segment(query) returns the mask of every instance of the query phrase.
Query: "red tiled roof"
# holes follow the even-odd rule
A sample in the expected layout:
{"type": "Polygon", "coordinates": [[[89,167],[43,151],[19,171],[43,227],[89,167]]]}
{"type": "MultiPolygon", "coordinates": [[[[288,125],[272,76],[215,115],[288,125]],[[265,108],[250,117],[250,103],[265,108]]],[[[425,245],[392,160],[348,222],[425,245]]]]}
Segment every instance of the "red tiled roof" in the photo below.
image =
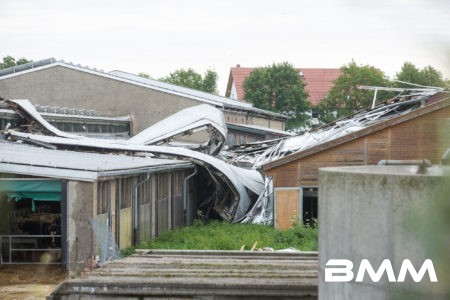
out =
{"type": "MultiPolygon", "coordinates": [[[[340,69],[328,68],[297,68],[298,71],[304,73],[302,78],[306,85],[305,88],[309,95],[308,99],[313,105],[317,105],[333,86],[333,82],[340,74],[340,69]]],[[[230,97],[231,87],[234,80],[237,94],[237,100],[244,101],[244,96],[243,83],[246,77],[252,72],[254,68],[231,67],[230,73],[225,97],[230,97]]]]}
{"type": "Polygon", "coordinates": [[[250,68],[232,67],[230,70],[230,76],[228,82],[226,93],[225,97],[230,97],[232,83],[234,82],[236,89],[237,96],[237,100],[242,101],[244,101],[244,94],[243,83],[247,76],[249,76],[251,72],[252,72],[254,68],[250,68]]]}

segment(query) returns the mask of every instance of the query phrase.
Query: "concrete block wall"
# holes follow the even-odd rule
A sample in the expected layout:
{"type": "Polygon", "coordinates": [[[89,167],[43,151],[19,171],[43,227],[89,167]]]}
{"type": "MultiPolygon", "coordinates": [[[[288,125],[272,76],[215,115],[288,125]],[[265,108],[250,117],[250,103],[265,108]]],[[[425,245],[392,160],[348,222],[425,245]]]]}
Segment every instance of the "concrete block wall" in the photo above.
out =
{"type": "MultiPolygon", "coordinates": [[[[378,283],[372,281],[366,272],[363,282],[354,282],[362,259],[368,259],[376,272],[384,259],[390,259],[397,279],[403,259],[410,259],[417,272],[427,258],[434,262],[439,281],[450,278],[445,274],[440,272],[443,261],[430,250],[429,238],[434,234],[433,230],[420,230],[430,225],[428,221],[439,209],[439,188],[446,178],[440,175],[439,169],[435,167],[429,169],[429,175],[417,175],[417,166],[371,166],[369,167],[341,167],[320,169],[319,202],[319,299],[429,299],[435,296],[439,299],[445,294],[441,285],[432,282],[426,273],[421,283],[415,283],[408,273],[404,283],[389,282],[385,273],[378,283]],[[324,279],[325,265],[329,259],[347,259],[353,262],[354,279],[350,282],[326,283],[324,279]]],[[[434,227],[437,232],[439,228],[434,227]]]]}

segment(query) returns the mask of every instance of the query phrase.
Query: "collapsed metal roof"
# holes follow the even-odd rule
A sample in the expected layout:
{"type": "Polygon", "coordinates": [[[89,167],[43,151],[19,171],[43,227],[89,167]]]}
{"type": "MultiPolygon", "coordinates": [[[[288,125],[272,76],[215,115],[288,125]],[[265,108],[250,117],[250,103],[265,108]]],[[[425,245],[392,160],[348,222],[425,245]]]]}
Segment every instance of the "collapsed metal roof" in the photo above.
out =
{"type": "MultiPolygon", "coordinates": [[[[69,150],[127,154],[131,156],[137,156],[179,159],[191,162],[206,170],[215,188],[213,206],[217,213],[228,221],[236,221],[244,217],[246,213],[264,189],[264,181],[262,176],[259,172],[236,167],[208,154],[176,146],[164,146],[144,145],[148,143],[157,143],[163,139],[168,141],[173,137],[197,127],[198,125],[214,127],[215,133],[225,134],[226,130],[221,124],[225,126],[221,112],[208,116],[213,119],[206,123],[204,118],[206,112],[216,108],[197,107],[199,112],[197,121],[193,118],[184,118],[169,128],[164,128],[164,124],[174,123],[174,118],[169,117],[169,121],[162,121],[156,125],[152,131],[146,131],[135,139],[123,140],[109,140],[84,137],[60,131],[44,120],[28,100],[4,100],[7,104],[26,120],[26,124],[18,128],[9,129],[5,131],[8,141],[17,141],[41,147],[58,150],[69,150]],[[158,134],[162,137],[158,139],[158,134]]],[[[223,144],[220,139],[214,139],[216,142],[208,153],[214,153],[220,151],[223,144]]],[[[191,108],[190,113],[194,112],[196,108],[191,108]]]]}
{"type": "MultiPolygon", "coordinates": [[[[292,137],[288,137],[275,142],[266,142],[256,143],[237,149],[239,156],[233,156],[224,152],[224,156],[229,158],[230,163],[240,164],[241,163],[251,164],[254,169],[259,169],[266,165],[271,165],[275,162],[293,154],[302,152],[349,135],[354,135],[369,127],[409,113],[427,105],[430,100],[433,96],[439,97],[439,91],[428,91],[399,96],[388,103],[379,105],[372,109],[366,109],[316,129],[292,137]]],[[[441,93],[447,98],[449,97],[448,93],[441,93]]]]}
{"type": "Polygon", "coordinates": [[[227,129],[223,115],[219,110],[207,104],[196,106],[182,110],[155,124],[142,131],[128,140],[127,143],[149,145],[177,145],[172,142],[175,138],[188,135],[204,130],[208,131],[209,137],[203,142],[185,142],[184,146],[200,149],[205,149],[206,153],[212,155],[216,155],[224,145],[227,133],[227,129]]]}

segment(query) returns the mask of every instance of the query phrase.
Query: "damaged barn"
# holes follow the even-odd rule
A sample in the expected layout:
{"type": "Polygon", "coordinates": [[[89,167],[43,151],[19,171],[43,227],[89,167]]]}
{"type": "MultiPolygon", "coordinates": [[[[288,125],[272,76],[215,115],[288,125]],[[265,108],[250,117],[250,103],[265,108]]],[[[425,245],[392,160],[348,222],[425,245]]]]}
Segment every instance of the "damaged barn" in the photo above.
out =
{"type": "Polygon", "coordinates": [[[14,141],[18,140],[27,143],[52,148],[66,150],[93,151],[107,153],[118,153],[145,157],[172,158],[188,160],[205,170],[200,172],[205,180],[202,189],[207,191],[208,195],[206,203],[201,207],[207,207],[207,213],[212,209],[223,218],[229,222],[233,222],[242,218],[264,189],[263,177],[259,172],[236,167],[210,155],[189,149],[175,146],[171,143],[172,137],[189,134],[193,130],[206,126],[210,135],[206,143],[196,145],[191,142],[191,148],[196,148],[200,150],[204,150],[208,153],[214,153],[222,147],[226,132],[226,126],[221,113],[213,107],[204,105],[180,111],[177,116],[189,115],[187,124],[173,125],[175,119],[170,117],[167,121],[163,120],[153,126],[154,131],[145,131],[128,140],[106,140],[89,138],[66,133],[53,127],[36,112],[32,104],[27,100],[5,100],[19,115],[23,116],[27,124],[22,125],[16,129],[10,129],[4,132],[9,140],[14,141]],[[157,138],[155,133],[157,127],[162,130],[162,138],[157,138]],[[152,144],[161,144],[164,140],[165,146],[156,146],[152,144]],[[174,128],[171,136],[167,128],[174,128]],[[219,133],[222,138],[216,138],[219,133]]]}
{"type": "MultiPolygon", "coordinates": [[[[240,155],[224,154],[231,163],[238,164],[243,163],[252,165],[254,169],[263,169],[265,174],[273,180],[273,198],[266,198],[265,201],[275,200],[273,204],[265,202],[259,203],[258,207],[275,207],[273,217],[275,228],[291,228],[293,218],[301,223],[309,223],[313,225],[318,216],[319,169],[323,167],[338,166],[354,166],[375,165],[384,160],[398,160],[421,161],[428,160],[435,164],[439,163],[443,154],[450,146],[447,134],[449,132],[450,102],[449,93],[438,89],[427,89],[402,89],[399,96],[375,107],[366,109],[316,129],[302,134],[277,141],[251,144],[237,149],[240,155]]],[[[258,211],[253,213],[258,217],[258,211]]]]}
{"type": "MultiPolygon", "coordinates": [[[[39,114],[28,100],[3,100],[3,105],[15,111],[20,118],[15,127],[6,129],[2,135],[0,172],[3,178],[14,180],[19,177],[28,180],[37,179],[57,179],[64,192],[69,186],[84,187],[77,191],[61,197],[60,217],[61,240],[66,241],[83,231],[86,237],[91,236],[94,245],[104,238],[92,238],[92,228],[98,228],[98,224],[112,234],[112,239],[122,248],[147,240],[167,230],[191,224],[196,217],[208,218],[221,218],[232,223],[243,219],[264,189],[263,176],[257,171],[235,167],[213,156],[221,150],[226,137],[226,128],[222,113],[213,107],[206,105],[190,108],[156,124],[128,140],[95,139],[64,132],[51,125],[39,114]],[[73,207],[74,201],[81,201],[86,216],[77,215],[76,227],[71,228],[71,218],[64,207],[73,207]],[[84,200],[77,199],[81,194],[84,200]]],[[[61,243],[62,262],[71,269],[89,252],[73,254],[74,247],[79,248],[78,242],[61,243]]],[[[1,194],[6,195],[2,203],[10,202],[12,191],[5,191],[1,194]]],[[[92,250],[89,239],[81,244],[92,250]]],[[[16,257],[9,255],[5,260],[10,261],[16,257]]],[[[14,232],[6,230],[5,234],[11,236],[14,232]]],[[[10,243],[4,247],[16,249],[10,243]]]]}

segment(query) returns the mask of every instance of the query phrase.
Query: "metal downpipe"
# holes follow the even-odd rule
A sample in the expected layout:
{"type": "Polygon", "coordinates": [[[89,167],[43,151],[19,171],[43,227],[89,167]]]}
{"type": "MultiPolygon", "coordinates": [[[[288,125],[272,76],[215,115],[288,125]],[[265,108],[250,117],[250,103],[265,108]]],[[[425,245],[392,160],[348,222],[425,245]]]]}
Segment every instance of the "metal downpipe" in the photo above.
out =
{"type": "Polygon", "coordinates": [[[151,173],[150,169],[147,173],[146,178],[137,183],[134,187],[134,192],[133,207],[134,205],[132,217],[133,221],[133,233],[132,244],[134,245],[138,240],[138,233],[139,235],[138,228],[138,219],[139,221],[138,214],[139,210],[138,209],[138,188],[143,184],[148,181],[151,177],[150,173],[151,173]]]}
{"type": "Polygon", "coordinates": [[[183,198],[184,216],[184,222],[186,226],[188,222],[188,220],[190,207],[189,206],[187,191],[187,184],[188,180],[197,174],[197,167],[195,167],[193,172],[184,179],[183,190],[183,198]]]}

